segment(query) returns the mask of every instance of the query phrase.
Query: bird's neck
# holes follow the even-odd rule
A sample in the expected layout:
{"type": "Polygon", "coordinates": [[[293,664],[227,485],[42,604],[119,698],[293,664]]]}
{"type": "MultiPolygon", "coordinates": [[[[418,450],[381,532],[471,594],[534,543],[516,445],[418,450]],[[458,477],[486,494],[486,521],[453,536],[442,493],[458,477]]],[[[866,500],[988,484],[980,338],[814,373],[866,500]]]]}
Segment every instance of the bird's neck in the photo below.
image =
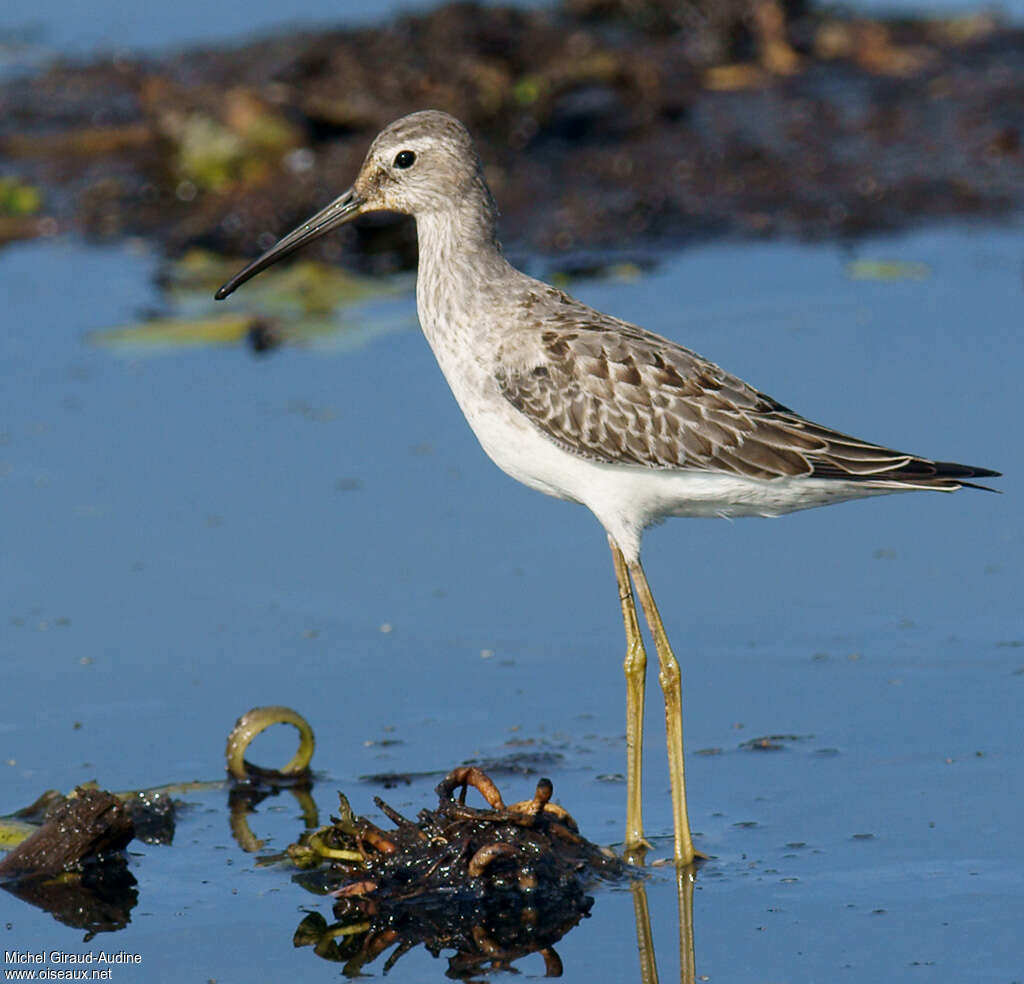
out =
{"type": "Polygon", "coordinates": [[[485,188],[473,189],[465,198],[439,210],[417,215],[419,258],[417,285],[417,302],[422,328],[433,346],[436,335],[469,330],[481,304],[513,271],[503,256],[496,237],[496,211],[485,188]]]}

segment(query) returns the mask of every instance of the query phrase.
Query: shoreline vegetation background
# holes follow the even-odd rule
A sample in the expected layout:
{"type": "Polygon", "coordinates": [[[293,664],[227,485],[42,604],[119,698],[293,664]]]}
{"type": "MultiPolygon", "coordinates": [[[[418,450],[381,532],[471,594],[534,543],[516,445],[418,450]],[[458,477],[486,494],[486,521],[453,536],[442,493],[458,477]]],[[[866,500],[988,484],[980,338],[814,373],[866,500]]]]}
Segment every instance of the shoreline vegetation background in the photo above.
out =
{"type": "MultiPolygon", "coordinates": [[[[490,183],[502,206],[502,235],[509,249],[566,258],[568,268],[586,266],[593,250],[633,253],[722,237],[848,238],[952,218],[1002,219],[1020,207],[1024,186],[1020,107],[1024,102],[1024,29],[987,12],[886,20],[790,0],[604,2],[567,0],[537,9],[456,3],[352,28],[283,34],[252,42],[153,55],[79,58],[0,83],[0,241],[76,232],[97,243],[142,237],[173,258],[194,247],[233,257],[252,254],[333,197],[341,174],[354,174],[373,135],[399,115],[429,106],[463,119],[481,145],[490,183]]],[[[310,253],[368,273],[415,267],[415,236],[410,222],[377,217],[360,222],[357,236],[327,238],[310,253]]]]}

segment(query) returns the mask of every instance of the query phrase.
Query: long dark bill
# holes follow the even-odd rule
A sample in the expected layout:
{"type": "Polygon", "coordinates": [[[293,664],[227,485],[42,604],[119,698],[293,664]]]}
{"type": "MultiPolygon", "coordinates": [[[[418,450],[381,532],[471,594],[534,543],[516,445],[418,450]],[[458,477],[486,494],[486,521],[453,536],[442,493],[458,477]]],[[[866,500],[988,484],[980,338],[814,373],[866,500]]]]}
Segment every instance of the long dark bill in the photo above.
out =
{"type": "Polygon", "coordinates": [[[223,300],[244,283],[271,265],[319,237],[356,217],[366,202],[353,189],[349,189],[323,209],[282,238],[273,246],[218,289],[214,296],[218,300],[223,300]]]}

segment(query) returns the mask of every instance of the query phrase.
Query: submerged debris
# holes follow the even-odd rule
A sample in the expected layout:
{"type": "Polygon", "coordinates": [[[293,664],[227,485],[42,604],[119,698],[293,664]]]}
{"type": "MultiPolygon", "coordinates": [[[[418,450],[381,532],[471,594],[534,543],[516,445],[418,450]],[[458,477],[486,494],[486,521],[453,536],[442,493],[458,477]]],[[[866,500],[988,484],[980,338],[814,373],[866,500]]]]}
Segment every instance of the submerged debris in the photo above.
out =
{"type": "Polygon", "coordinates": [[[788,745],[808,740],[815,736],[811,735],[776,734],[751,738],[739,744],[738,748],[749,751],[777,751],[785,749],[788,745]]]}
{"type": "Polygon", "coordinates": [[[493,781],[479,768],[464,765],[451,772],[437,787],[437,810],[422,809],[413,822],[375,796],[375,804],[395,826],[385,831],[364,817],[356,816],[342,794],[338,817],[288,850],[299,867],[330,866],[328,870],[299,876],[302,881],[336,897],[333,926],[316,913],[306,917],[295,934],[295,946],[312,945],[319,956],[346,963],[345,972],[352,977],[390,946],[396,948],[384,966],[385,973],[404,952],[421,943],[436,957],[442,949],[455,949],[448,975],[459,977],[477,973],[483,962],[503,967],[527,953],[541,952],[549,976],[561,966],[551,945],[588,913],[592,902],[585,888],[598,878],[619,878],[629,869],[610,852],[584,839],[570,814],[551,800],[553,789],[550,779],[539,779],[532,799],[506,805],[493,781]],[[487,801],[486,809],[466,805],[466,792],[471,786],[487,801]]]}
{"type": "Polygon", "coordinates": [[[124,350],[153,353],[191,347],[234,346],[245,343],[255,353],[265,353],[282,344],[357,344],[372,333],[391,331],[406,327],[408,316],[390,317],[377,312],[371,329],[349,313],[349,309],[364,302],[401,296],[404,284],[394,278],[362,278],[325,264],[301,259],[259,280],[247,296],[244,310],[227,312],[213,300],[213,291],[239,267],[241,258],[225,259],[206,250],[192,249],[176,260],[164,261],[158,273],[163,303],[159,316],[147,311],[145,319],[134,324],[96,331],[88,337],[93,344],[124,350]]]}

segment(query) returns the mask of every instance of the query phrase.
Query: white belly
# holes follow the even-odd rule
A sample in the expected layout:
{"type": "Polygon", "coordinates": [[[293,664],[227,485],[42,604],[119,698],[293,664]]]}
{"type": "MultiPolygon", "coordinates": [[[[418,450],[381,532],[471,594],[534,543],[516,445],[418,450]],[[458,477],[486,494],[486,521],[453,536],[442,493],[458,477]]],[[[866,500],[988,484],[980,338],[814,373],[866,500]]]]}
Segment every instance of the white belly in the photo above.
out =
{"type": "Polygon", "coordinates": [[[657,469],[627,464],[609,464],[584,458],[555,444],[506,400],[497,387],[491,359],[499,347],[486,337],[485,317],[464,315],[458,320],[474,325],[474,331],[461,331],[445,317],[425,312],[421,296],[420,313],[424,331],[459,406],[486,453],[506,473],[527,486],[553,496],[583,504],[590,509],[628,558],[637,559],[642,529],[669,516],[720,518],[751,516],[767,517],[900,489],[873,488],[864,483],[827,479],[783,478],[764,480],[694,469],[657,469]]]}
{"type": "Polygon", "coordinates": [[[656,469],[634,465],[608,464],[584,458],[556,445],[494,390],[499,403],[476,399],[458,384],[452,387],[460,406],[485,452],[506,473],[527,486],[558,498],[578,502],[590,509],[628,557],[637,557],[642,529],[669,516],[713,518],[772,517],[795,511],[895,491],[832,479],[783,478],[763,481],[717,472],[680,469],[656,469]]]}

